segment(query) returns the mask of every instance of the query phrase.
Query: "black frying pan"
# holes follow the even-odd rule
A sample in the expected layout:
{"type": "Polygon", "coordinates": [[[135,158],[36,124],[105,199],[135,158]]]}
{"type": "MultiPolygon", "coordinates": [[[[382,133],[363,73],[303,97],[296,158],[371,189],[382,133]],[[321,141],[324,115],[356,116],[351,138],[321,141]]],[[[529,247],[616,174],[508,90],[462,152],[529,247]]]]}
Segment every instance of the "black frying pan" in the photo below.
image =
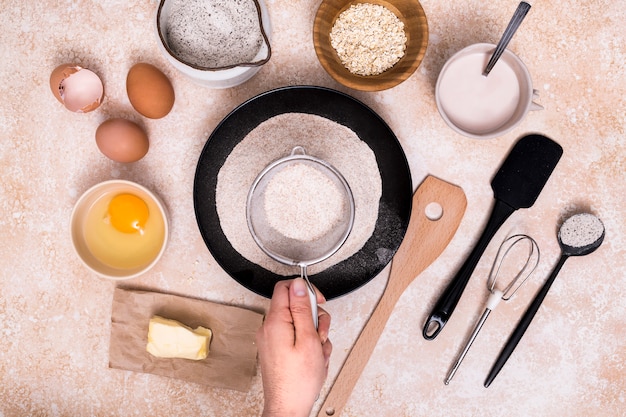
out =
{"type": "Polygon", "coordinates": [[[373,234],[361,250],[349,258],[317,274],[310,276],[311,280],[328,299],[339,297],[363,285],[376,276],[391,260],[402,241],[407,228],[411,210],[412,188],[410,170],[404,153],[395,135],[384,121],[372,110],[357,100],[345,94],[327,88],[308,86],[283,87],[261,94],[240,105],[221,121],[207,141],[200,156],[195,173],[193,193],[195,214],[202,237],[213,257],[230,276],[245,287],[268,298],[272,295],[274,284],[285,277],[273,273],[247,260],[234,249],[221,229],[216,207],[217,176],[225,161],[235,146],[245,138],[247,134],[264,121],[280,114],[293,112],[314,114],[344,125],[354,131],[375,153],[382,180],[382,194],[379,206],[379,213],[373,234]]]}

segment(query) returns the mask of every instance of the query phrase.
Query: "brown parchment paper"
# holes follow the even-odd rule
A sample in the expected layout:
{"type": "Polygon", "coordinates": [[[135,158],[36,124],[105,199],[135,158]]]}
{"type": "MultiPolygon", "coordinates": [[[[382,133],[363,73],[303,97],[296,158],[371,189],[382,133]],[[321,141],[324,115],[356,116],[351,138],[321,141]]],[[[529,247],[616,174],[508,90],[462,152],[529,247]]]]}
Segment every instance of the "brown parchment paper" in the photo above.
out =
{"type": "Polygon", "coordinates": [[[255,334],[262,323],[263,315],[243,308],[224,305],[203,300],[163,293],[116,288],[113,297],[111,332],[109,355],[109,367],[170,377],[201,384],[245,392],[249,389],[252,377],[256,374],[257,349],[255,343],[255,334]],[[168,359],[154,357],[146,351],[149,319],[154,315],[159,315],[163,317],[176,320],[192,328],[199,326],[210,328],[213,332],[208,358],[197,361],[185,359],[168,359]]]}

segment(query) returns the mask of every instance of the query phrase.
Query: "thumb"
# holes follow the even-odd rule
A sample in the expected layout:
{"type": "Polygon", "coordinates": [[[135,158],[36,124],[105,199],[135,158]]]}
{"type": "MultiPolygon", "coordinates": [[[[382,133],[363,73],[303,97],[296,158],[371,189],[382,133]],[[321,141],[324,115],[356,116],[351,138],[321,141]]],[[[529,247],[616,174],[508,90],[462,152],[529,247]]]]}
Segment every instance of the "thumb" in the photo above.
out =
{"type": "Polygon", "coordinates": [[[300,335],[300,337],[317,333],[312,316],[312,308],[309,293],[309,289],[304,279],[295,277],[290,288],[290,308],[296,335],[296,341],[300,335]]]}

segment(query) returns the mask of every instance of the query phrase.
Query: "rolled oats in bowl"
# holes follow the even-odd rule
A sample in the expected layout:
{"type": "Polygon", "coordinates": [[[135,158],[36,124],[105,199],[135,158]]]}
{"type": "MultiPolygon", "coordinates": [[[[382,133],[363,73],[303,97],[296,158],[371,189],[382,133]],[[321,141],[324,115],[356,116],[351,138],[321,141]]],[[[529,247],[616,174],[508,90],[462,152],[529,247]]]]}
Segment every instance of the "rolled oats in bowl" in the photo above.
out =
{"type": "Polygon", "coordinates": [[[313,32],[314,48],[319,61],[327,73],[336,81],[347,87],[363,91],[378,91],[391,88],[403,82],[413,74],[424,58],[428,42],[428,24],[424,10],[418,0],[323,0],[320,4],[314,21],[313,32]]]}
{"type": "Polygon", "coordinates": [[[366,3],[358,3],[352,5],[340,14],[332,27],[330,34],[331,44],[336,51],[343,65],[352,73],[365,76],[377,75],[393,67],[405,55],[407,40],[404,24],[392,11],[381,5],[366,3]]]}

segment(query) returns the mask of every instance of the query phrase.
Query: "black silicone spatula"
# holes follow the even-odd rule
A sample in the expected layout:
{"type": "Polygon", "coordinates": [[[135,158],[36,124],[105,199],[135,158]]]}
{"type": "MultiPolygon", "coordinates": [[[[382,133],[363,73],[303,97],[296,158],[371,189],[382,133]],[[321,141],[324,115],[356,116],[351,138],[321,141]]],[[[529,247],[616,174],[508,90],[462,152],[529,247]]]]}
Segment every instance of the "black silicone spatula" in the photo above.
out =
{"type": "Polygon", "coordinates": [[[440,333],[452,314],[478,262],[492,238],[500,227],[513,212],[521,208],[528,208],[533,205],[557,164],[563,152],[562,147],[552,140],[542,135],[532,134],[523,137],[516,143],[492,180],[491,184],[494,194],[495,202],[490,216],[483,232],[476,245],[460,269],[441,295],[427,319],[423,331],[424,339],[432,340],[440,333]]]}

